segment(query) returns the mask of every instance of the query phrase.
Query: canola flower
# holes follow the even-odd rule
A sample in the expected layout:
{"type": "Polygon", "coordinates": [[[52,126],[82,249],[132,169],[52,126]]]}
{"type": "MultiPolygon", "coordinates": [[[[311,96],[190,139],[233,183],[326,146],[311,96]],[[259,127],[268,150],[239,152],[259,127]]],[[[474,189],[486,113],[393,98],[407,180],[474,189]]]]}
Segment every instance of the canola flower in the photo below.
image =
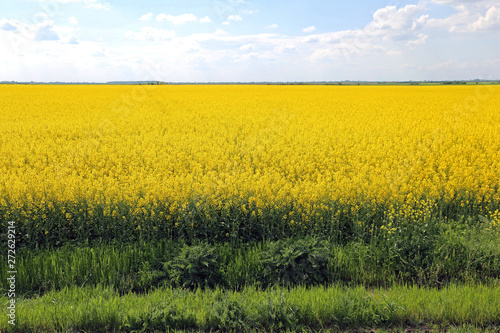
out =
{"type": "Polygon", "coordinates": [[[278,230],[283,233],[318,230],[342,220],[352,221],[352,229],[369,229],[374,222],[393,233],[398,223],[424,220],[438,216],[482,215],[490,218],[494,227],[499,226],[500,178],[500,86],[377,87],[291,86],[4,86],[0,88],[0,217],[4,220],[19,219],[30,237],[72,237],[76,231],[87,228],[88,235],[117,235],[125,229],[173,237],[188,233],[237,237],[248,227],[247,234],[278,230]]]}

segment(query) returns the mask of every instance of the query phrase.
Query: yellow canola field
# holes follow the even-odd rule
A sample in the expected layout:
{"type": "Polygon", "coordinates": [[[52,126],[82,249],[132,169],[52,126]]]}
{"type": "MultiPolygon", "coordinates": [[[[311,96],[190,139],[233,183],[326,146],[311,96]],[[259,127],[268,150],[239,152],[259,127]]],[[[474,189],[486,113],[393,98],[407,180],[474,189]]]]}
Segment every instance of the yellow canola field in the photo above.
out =
{"type": "Polygon", "coordinates": [[[500,172],[500,86],[390,86],[98,86],[0,86],[0,207],[5,220],[14,217],[37,221],[57,204],[69,220],[84,209],[86,218],[92,218],[95,207],[101,207],[103,216],[124,220],[135,215],[178,226],[180,214],[198,214],[203,219],[216,219],[217,212],[232,209],[250,218],[262,218],[264,214],[275,214],[287,224],[308,223],[325,212],[340,207],[354,218],[383,207],[385,218],[391,219],[417,207],[423,212],[450,207],[472,211],[498,219],[500,172]]]}

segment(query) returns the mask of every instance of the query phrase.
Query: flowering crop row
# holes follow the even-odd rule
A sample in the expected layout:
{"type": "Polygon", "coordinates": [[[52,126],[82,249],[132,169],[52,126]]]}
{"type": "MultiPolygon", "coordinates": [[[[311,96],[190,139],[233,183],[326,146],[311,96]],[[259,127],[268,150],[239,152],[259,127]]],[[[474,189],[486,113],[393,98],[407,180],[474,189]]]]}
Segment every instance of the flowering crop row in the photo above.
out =
{"type": "Polygon", "coordinates": [[[3,221],[17,220],[24,242],[57,244],[66,240],[85,238],[189,237],[222,239],[279,237],[299,233],[338,233],[347,236],[358,232],[395,232],[399,225],[432,218],[482,216],[494,229],[500,222],[499,206],[500,200],[500,88],[494,86],[426,87],[246,86],[1,86],[0,93],[0,217],[3,221]]]}

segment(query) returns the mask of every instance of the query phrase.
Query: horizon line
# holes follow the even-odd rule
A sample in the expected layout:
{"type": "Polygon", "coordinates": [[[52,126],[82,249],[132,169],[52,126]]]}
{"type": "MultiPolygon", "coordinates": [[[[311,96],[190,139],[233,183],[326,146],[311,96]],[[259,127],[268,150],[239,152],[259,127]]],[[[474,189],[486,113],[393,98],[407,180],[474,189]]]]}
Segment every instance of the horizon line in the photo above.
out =
{"type": "Polygon", "coordinates": [[[479,79],[460,79],[456,80],[372,80],[334,80],[328,81],[324,80],[320,81],[184,81],[186,82],[178,81],[144,80],[115,80],[103,82],[83,81],[14,81],[16,80],[9,81],[5,80],[0,82],[0,84],[49,85],[146,85],[229,85],[233,84],[242,85],[308,85],[326,85],[331,84],[342,85],[343,83],[352,85],[361,84],[418,84],[422,83],[433,84],[455,84],[478,83],[500,83],[500,79],[493,80],[479,79]]]}

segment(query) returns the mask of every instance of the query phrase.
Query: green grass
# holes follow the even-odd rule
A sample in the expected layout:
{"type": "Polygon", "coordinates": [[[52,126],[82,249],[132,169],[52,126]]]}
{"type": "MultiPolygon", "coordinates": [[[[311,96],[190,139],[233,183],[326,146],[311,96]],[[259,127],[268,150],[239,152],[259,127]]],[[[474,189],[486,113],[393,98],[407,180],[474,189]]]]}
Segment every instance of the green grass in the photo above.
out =
{"type": "MultiPolygon", "coordinates": [[[[121,295],[112,289],[103,287],[69,288],[32,299],[19,299],[16,308],[17,326],[8,326],[6,316],[0,318],[0,330],[5,331],[28,332],[84,331],[88,332],[153,330],[164,331],[168,329],[229,330],[243,331],[254,329],[268,330],[333,329],[341,330],[371,328],[399,329],[404,328],[435,327],[440,329],[470,325],[477,328],[496,327],[500,324],[500,286],[490,287],[452,284],[440,289],[397,286],[388,289],[366,289],[362,287],[345,288],[340,286],[307,288],[302,286],[291,288],[274,287],[264,290],[253,287],[246,287],[240,292],[212,289],[192,291],[168,288],[155,290],[145,295],[131,294],[121,295]]],[[[1,297],[1,301],[4,305],[7,298],[1,297]]]]}
{"type": "MultiPolygon", "coordinates": [[[[85,220],[79,225],[62,218],[31,225],[16,222],[21,241],[16,244],[16,271],[17,326],[8,326],[6,316],[0,318],[0,331],[39,332],[169,331],[257,330],[262,331],[360,331],[371,329],[382,331],[422,330],[427,331],[498,331],[500,326],[500,228],[470,207],[462,211],[452,205],[440,207],[434,215],[421,219],[388,221],[382,210],[361,212],[359,216],[341,215],[338,219],[306,229],[288,225],[270,215],[265,229],[262,222],[248,223],[243,219],[211,225],[207,224],[205,229],[188,228],[192,220],[184,220],[184,227],[154,231],[155,221],[144,223],[140,232],[126,224],[114,226],[112,220],[85,220]],[[113,225],[113,230],[105,231],[103,225],[113,225]],[[72,234],[77,226],[80,234],[72,234]]],[[[7,259],[5,250],[0,265],[1,302],[7,305],[7,259]]]]}
{"type": "MultiPolygon", "coordinates": [[[[361,239],[343,245],[327,239],[320,240],[309,237],[298,239],[287,239],[275,242],[259,242],[239,244],[225,243],[210,244],[198,243],[203,247],[170,241],[103,244],[90,246],[65,246],[49,250],[30,251],[23,249],[16,252],[16,290],[18,294],[28,296],[40,295],[50,291],[76,286],[103,286],[113,288],[120,293],[135,292],[144,292],[159,286],[185,287],[199,284],[216,285],[232,290],[237,290],[250,285],[268,286],[276,283],[292,285],[303,284],[338,284],[346,286],[363,285],[370,287],[386,287],[395,284],[414,284],[419,286],[438,287],[450,282],[495,284],[500,276],[500,249],[499,234],[489,229],[468,227],[459,223],[449,223],[430,236],[427,232],[385,236],[368,242],[361,239]],[[208,264],[208,260],[212,263],[207,274],[201,276],[199,271],[208,264]],[[206,252],[211,250],[215,252],[213,258],[206,257],[206,252]]],[[[0,284],[3,294],[7,289],[7,261],[3,259],[0,263],[0,284]]]]}

